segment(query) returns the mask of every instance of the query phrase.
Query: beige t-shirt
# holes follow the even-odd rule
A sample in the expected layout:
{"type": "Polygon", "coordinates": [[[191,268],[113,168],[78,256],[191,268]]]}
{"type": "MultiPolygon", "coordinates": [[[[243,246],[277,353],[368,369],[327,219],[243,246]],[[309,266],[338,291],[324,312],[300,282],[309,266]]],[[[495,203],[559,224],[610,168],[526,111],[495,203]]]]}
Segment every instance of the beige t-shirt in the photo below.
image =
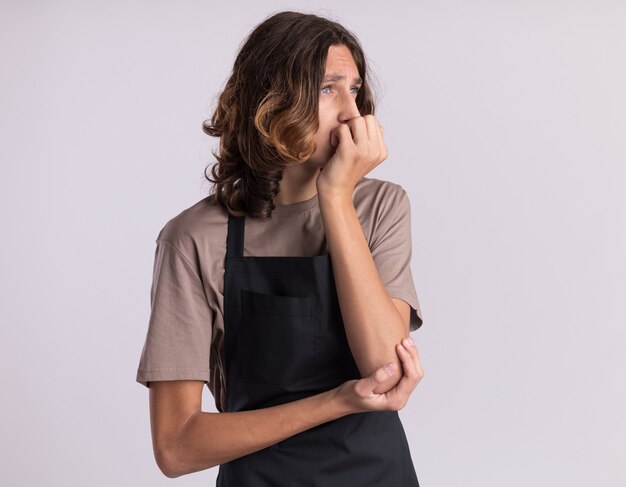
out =
{"type": "MultiPolygon", "coordinates": [[[[165,223],[157,238],[151,292],[151,311],[147,333],[135,380],[149,388],[149,381],[172,380],[204,380],[213,395],[217,410],[224,411],[226,397],[224,359],[223,287],[228,215],[210,194],[165,223]]],[[[405,300],[411,307],[410,330],[415,331],[422,323],[422,316],[410,269],[411,251],[411,228],[410,205],[406,192],[400,185],[387,181],[364,177],[355,186],[353,201],[357,215],[382,282],[390,297],[405,300]]],[[[312,199],[287,205],[276,205],[270,221],[247,217],[245,221],[244,256],[315,256],[328,252],[317,194],[312,199]]]]}

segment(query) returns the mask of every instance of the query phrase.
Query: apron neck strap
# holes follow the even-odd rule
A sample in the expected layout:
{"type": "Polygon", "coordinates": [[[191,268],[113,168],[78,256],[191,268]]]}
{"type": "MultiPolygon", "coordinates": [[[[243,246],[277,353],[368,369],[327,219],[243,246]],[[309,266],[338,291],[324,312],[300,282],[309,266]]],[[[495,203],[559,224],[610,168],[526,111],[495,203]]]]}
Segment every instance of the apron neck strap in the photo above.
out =
{"type": "Polygon", "coordinates": [[[244,232],[245,226],[245,216],[235,217],[229,214],[228,219],[227,248],[226,258],[234,257],[239,258],[243,257],[244,232]]]}

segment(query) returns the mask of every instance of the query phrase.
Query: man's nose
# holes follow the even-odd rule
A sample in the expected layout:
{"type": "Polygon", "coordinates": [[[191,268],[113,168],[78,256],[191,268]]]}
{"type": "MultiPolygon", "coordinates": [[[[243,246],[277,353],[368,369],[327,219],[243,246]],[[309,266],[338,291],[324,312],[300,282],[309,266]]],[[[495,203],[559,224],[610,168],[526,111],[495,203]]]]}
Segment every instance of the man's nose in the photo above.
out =
{"type": "Polygon", "coordinates": [[[356,97],[352,94],[344,94],[340,112],[338,117],[340,122],[346,122],[352,118],[360,116],[360,113],[356,101],[356,97]]]}

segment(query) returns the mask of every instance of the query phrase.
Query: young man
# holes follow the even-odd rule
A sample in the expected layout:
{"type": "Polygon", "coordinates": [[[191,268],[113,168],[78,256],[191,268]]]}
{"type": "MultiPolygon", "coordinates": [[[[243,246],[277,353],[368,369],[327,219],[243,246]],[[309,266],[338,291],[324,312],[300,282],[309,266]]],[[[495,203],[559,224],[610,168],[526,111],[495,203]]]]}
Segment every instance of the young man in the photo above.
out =
{"type": "Polygon", "coordinates": [[[206,132],[221,139],[213,174],[216,191],[167,222],[157,240],[150,324],[136,380],[150,388],[150,408],[154,451],[159,468],[170,478],[220,465],[217,486],[272,485],[342,485],[419,486],[398,413],[423,375],[418,352],[407,335],[423,323],[409,268],[411,246],[409,204],[405,191],[397,184],[364,177],[388,156],[381,129],[375,118],[363,52],[356,38],[341,25],[314,15],[282,11],[257,26],[244,44],[206,132]],[[220,413],[201,412],[202,387],[208,383],[220,413]]]}

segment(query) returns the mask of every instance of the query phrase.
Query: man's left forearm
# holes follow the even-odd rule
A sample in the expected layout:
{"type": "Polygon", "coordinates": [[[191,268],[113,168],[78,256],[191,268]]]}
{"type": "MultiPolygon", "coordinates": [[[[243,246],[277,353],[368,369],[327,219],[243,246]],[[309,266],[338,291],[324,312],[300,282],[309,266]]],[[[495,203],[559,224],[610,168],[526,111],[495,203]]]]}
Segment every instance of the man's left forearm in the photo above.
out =
{"type": "Polygon", "coordinates": [[[408,323],[404,323],[400,314],[383,285],[356,213],[351,194],[331,195],[319,193],[319,203],[332,264],[337,291],[347,339],[356,363],[363,377],[367,377],[385,363],[396,362],[397,366],[393,375],[374,392],[383,393],[395,386],[402,375],[401,362],[394,348],[404,338],[409,336],[408,323]]]}

